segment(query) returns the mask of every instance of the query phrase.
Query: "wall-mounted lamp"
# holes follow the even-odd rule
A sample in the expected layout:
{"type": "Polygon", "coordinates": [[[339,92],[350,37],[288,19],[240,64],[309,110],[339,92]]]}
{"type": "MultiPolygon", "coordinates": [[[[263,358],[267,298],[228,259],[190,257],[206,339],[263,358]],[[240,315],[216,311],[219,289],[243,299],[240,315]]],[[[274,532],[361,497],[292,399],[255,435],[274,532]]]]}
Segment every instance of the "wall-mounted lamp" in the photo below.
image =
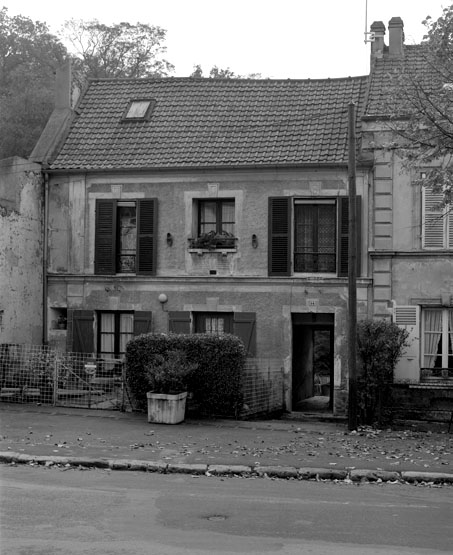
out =
{"type": "Polygon", "coordinates": [[[258,239],[256,234],[253,234],[252,237],[252,247],[256,249],[258,246],[258,239]]]}
{"type": "Polygon", "coordinates": [[[167,233],[166,239],[167,245],[171,247],[173,244],[173,237],[171,233],[167,233]]]}
{"type": "Polygon", "coordinates": [[[165,311],[164,307],[168,300],[168,298],[166,294],[163,293],[158,296],[158,300],[161,304],[162,310],[165,311]]]}

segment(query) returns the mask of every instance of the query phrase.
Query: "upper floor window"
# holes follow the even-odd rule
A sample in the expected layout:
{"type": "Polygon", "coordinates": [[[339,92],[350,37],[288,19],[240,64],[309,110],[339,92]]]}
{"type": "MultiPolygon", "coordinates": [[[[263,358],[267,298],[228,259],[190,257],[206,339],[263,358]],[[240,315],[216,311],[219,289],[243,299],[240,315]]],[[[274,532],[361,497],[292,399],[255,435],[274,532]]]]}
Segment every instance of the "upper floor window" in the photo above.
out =
{"type": "Polygon", "coordinates": [[[422,233],[423,247],[427,249],[453,249],[453,216],[450,205],[444,206],[442,201],[444,197],[443,192],[434,193],[431,188],[423,187],[422,194],[423,203],[422,218],[422,233]]]}
{"type": "Polygon", "coordinates": [[[136,100],[132,100],[127,107],[123,117],[123,121],[130,121],[145,120],[149,118],[156,104],[156,101],[152,99],[138,99],[136,100]]]}
{"type": "Polygon", "coordinates": [[[234,199],[201,199],[196,201],[196,208],[194,212],[196,219],[194,226],[197,236],[190,240],[190,246],[193,248],[204,248],[208,249],[225,248],[235,248],[235,203],[234,199]]]}
{"type": "MultiPolygon", "coordinates": [[[[271,197],[269,201],[269,258],[268,267],[270,276],[288,276],[292,273],[321,273],[332,274],[342,277],[348,275],[349,227],[349,197],[317,199],[309,198],[294,199],[290,197],[271,197]]],[[[360,276],[360,259],[361,197],[357,197],[356,211],[357,229],[357,271],[360,276]]]]}
{"type": "Polygon", "coordinates": [[[156,269],[156,239],[157,199],[142,199],[135,201],[124,202],[113,199],[98,199],[96,203],[95,248],[95,274],[131,273],[155,275],[156,269]]]}

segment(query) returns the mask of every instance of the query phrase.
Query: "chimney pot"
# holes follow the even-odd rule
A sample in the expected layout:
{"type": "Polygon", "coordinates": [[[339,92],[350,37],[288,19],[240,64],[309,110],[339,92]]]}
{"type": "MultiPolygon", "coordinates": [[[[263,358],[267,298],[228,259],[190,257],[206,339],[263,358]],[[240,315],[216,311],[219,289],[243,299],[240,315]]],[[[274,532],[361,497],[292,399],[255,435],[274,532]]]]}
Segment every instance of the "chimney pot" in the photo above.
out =
{"type": "Polygon", "coordinates": [[[376,59],[382,58],[384,53],[384,38],[386,31],[386,27],[382,21],[376,21],[371,24],[370,30],[374,35],[374,39],[371,43],[371,57],[372,63],[376,59]]]}
{"type": "Polygon", "coordinates": [[[393,17],[389,22],[388,26],[389,30],[389,53],[390,57],[399,58],[403,57],[404,31],[404,25],[403,20],[399,17],[393,17]]]}
{"type": "Polygon", "coordinates": [[[71,65],[70,60],[63,65],[57,69],[56,73],[55,84],[55,108],[59,109],[64,108],[71,108],[71,65]]]}

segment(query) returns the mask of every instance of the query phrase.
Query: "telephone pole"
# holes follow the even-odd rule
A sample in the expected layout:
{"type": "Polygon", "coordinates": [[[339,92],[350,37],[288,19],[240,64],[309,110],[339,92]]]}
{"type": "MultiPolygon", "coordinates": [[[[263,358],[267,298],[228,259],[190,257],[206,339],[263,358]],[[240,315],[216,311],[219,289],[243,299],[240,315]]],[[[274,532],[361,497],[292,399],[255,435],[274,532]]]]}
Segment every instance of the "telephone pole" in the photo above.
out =
{"type": "Polygon", "coordinates": [[[350,103],[348,107],[348,148],[349,152],[348,163],[349,226],[348,261],[348,347],[349,381],[348,424],[349,430],[353,430],[357,428],[357,396],[356,392],[357,360],[357,248],[357,240],[356,195],[356,145],[355,122],[355,103],[350,103]]]}

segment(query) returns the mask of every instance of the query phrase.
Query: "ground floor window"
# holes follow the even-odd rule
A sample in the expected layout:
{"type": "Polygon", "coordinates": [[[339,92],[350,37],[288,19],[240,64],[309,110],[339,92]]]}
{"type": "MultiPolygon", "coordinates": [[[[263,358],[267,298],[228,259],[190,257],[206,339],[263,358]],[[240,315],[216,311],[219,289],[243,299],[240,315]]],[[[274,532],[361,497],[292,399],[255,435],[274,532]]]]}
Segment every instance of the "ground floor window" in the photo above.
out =
{"type": "Polygon", "coordinates": [[[424,309],[423,313],[424,339],[423,343],[424,347],[424,368],[432,369],[436,369],[445,368],[443,369],[453,368],[453,353],[452,349],[453,337],[453,309],[424,309]]]}
{"type": "Polygon", "coordinates": [[[195,333],[208,333],[220,335],[233,332],[233,313],[195,313],[195,333]]]}
{"type": "Polygon", "coordinates": [[[134,314],[131,312],[100,312],[98,315],[98,352],[100,357],[105,358],[121,358],[125,355],[126,345],[129,340],[134,336],[134,314]]]}

